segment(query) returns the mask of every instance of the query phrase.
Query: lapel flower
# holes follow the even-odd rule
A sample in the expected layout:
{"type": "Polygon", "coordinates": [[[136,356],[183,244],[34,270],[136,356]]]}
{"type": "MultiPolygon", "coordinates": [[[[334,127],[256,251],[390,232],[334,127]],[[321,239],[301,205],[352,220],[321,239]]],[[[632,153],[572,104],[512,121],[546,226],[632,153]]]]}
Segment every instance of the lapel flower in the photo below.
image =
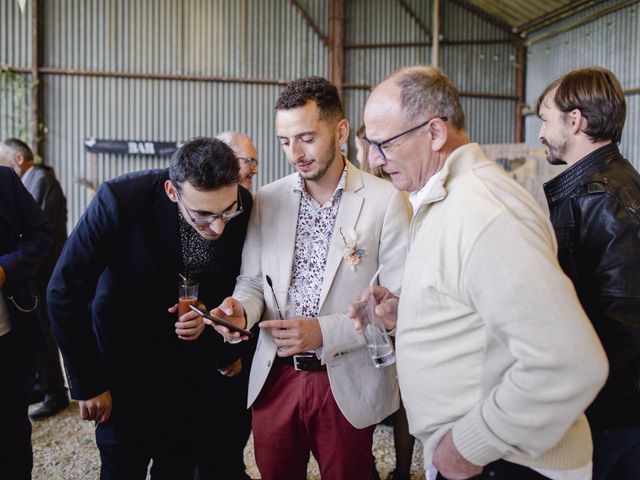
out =
{"type": "Polygon", "coordinates": [[[352,270],[355,271],[356,267],[360,262],[362,256],[366,254],[366,251],[362,248],[358,246],[358,236],[354,229],[349,229],[345,235],[341,227],[339,230],[343,243],[343,259],[350,265],[352,270]]]}

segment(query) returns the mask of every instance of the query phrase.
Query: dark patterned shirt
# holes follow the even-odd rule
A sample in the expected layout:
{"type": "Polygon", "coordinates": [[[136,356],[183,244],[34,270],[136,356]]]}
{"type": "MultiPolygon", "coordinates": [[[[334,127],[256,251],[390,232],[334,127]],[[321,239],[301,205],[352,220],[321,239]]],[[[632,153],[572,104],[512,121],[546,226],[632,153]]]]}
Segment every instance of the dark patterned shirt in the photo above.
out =
{"type": "Polygon", "coordinates": [[[329,201],[322,206],[310,196],[306,190],[302,177],[299,176],[293,190],[301,192],[301,198],[297,224],[297,228],[291,284],[297,315],[312,317],[317,316],[327,258],[340,202],[346,181],[346,165],[337,187],[329,201]]]}
{"type": "Polygon", "coordinates": [[[186,221],[181,212],[179,212],[179,226],[181,246],[181,251],[184,268],[183,275],[190,277],[196,277],[205,272],[209,271],[213,268],[216,245],[216,240],[208,240],[204,238],[186,221]]]}

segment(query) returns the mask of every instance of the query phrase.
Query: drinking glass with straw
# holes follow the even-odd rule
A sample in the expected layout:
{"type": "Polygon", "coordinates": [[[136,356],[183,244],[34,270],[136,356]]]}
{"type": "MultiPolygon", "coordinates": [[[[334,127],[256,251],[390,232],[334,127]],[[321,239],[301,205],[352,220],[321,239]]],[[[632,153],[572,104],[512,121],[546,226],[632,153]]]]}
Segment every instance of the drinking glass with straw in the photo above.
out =
{"type": "Polygon", "coordinates": [[[369,295],[366,300],[355,302],[354,305],[357,313],[357,317],[363,328],[362,330],[373,365],[377,368],[382,368],[391,365],[395,362],[395,356],[391,342],[388,334],[381,319],[375,313],[376,303],[373,291],[373,287],[380,272],[383,266],[381,263],[369,283],[369,295]]]}

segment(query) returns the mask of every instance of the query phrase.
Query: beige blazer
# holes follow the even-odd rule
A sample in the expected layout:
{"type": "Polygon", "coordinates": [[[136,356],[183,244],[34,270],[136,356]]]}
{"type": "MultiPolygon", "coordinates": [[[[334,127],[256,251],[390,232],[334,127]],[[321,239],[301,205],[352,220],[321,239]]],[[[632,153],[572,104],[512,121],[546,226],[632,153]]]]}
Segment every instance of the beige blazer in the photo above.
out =
{"type": "MultiPolygon", "coordinates": [[[[329,250],[320,298],[318,318],[323,337],[323,346],[315,352],[326,366],[333,395],[344,417],[357,428],[362,428],[379,422],[398,408],[399,398],[395,365],[380,369],[375,368],[367,352],[363,335],[355,330],[352,322],[346,315],[349,304],[363,292],[380,264],[384,264],[378,282],[399,293],[408,243],[410,209],[405,195],[397,191],[390,183],[363,172],[347,162],[347,176],[329,250]],[[342,226],[343,232],[354,229],[358,236],[358,246],[366,251],[355,270],[343,259],[343,240],[338,232],[342,226]]],[[[236,284],[234,295],[244,306],[250,327],[261,319],[277,319],[265,274],[269,275],[275,285],[289,285],[292,271],[300,196],[294,189],[297,173],[262,187],[256,194],[243,253],[241,273],[236,284]]],[[[248,406],[253,404],[266,380],[276,354],[276,346],[269,329],[260,332],[249,381],[248,406]]]]}

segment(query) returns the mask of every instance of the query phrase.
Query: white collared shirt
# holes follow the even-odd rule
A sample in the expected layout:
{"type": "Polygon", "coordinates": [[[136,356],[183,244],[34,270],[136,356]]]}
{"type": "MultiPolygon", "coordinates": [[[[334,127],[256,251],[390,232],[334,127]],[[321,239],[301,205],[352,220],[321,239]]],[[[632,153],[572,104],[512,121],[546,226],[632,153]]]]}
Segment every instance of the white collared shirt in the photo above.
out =
{"type": "Polygon", "coordinates": [[[21,180],[24,186],[25,185],[26,185],[28,178],[33,174],[35,169],[33,165],[31,167],[24,172],[21,176],[21,180]]]}
{"type": "Polygon", "coordinates": [[[439,182],[444,173],[444,169],[441,169],[429,178],[425,185],[417,191],[409,193],[409,200],[412,205],[413,211],[414,217],[419,208],[425,201],[434,185],[439,182]]]}

